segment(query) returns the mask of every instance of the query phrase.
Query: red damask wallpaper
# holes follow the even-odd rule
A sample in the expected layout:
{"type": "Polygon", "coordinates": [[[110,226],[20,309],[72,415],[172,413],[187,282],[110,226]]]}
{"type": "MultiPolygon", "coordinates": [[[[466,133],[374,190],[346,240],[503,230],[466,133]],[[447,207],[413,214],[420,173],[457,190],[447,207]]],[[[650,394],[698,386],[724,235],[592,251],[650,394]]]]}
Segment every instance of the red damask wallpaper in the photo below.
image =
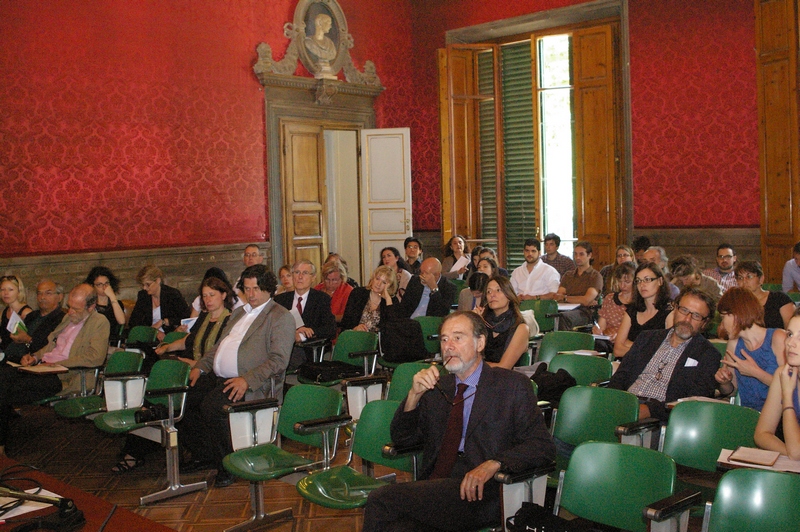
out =
{"type": "Polygon", "coordinates": [[[758,148],[754,6],[752,0],[706,0],[702,2],[677,2],[671,0],[630,1],[630,28],[634,189],[634,223],[636,227],[756,227],[760,224],[759,205],[758,148]]]}
{"type": "MultiPolygon", "coordinates": [[[[215,0],[102,0],[22,0],[0,3],[0,179],[4,185],[0,201],[0,257],[40,253],[205,244],[264,240],[267,233],[263,96],[251,69],[257,43],[267,41],[279,59],[288,45],[282,26],[293,18],[296,0],[238,0],[232,3],[215,0]]],[[[358,68],[368,59],[373,60],[387,90],[379,99],[377,114],[379,127],[404,126],[413,116],[410,67],[410,4],[388,0],[345,0],[341,2],[357,46],[351,51],[358,68]]]]}
{"type": "MultiPolygon", "coordinates": [[[[173,0],[166,2],[155,0],[21,0],[0,3],[0,199],[0,256],[263,240],[268,233],[262,92],[251,70],[258,42],[266,41],[281,58],[288,44],[281,27],[292,18],[297,0],[173,0]]],[[[630,13],[635,225],[639,227],[758,226],[754,22],[752,0],[714,0],[690,2],[630,0],[630,13]]],[[[368,59],[374,61],[386,90],[377,100],[378,127],[411,127],[415,231],[440,229],[440,165],[436,49],[445,45],[444,31],[573,4],[582,0],[522,0],[500,3],[477,0],[340,0],[356,43],[351,52],[358,68],[368,59]]]]}

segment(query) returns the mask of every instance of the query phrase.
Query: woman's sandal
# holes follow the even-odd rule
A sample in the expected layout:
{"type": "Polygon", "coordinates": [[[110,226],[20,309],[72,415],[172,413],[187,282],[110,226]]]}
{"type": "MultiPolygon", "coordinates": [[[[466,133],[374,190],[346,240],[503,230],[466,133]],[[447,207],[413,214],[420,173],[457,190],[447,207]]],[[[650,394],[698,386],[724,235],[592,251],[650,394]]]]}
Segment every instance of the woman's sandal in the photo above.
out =
{"type": "Polygon", "coordinates": [[[141,466],[145,463],[143,458],[136,458],[130,455],[125,455],[125,457],[121,460],[113,467],[111,469],[112,473],[119,474],[125,473],[141,466]]]}

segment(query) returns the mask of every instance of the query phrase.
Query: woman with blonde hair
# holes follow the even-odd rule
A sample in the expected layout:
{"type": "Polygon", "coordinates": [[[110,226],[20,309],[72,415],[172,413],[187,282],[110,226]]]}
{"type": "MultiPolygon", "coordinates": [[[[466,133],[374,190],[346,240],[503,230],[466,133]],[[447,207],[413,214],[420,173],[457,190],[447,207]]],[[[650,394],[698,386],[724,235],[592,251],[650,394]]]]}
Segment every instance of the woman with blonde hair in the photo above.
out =
{"type": "Polygon", "coordinates": [[[800,400],[798,382],[800,371],[800,309],[793,314],[786,329],[785,350],[785,364],[780,365],[773,375],[766,400],[763,406],[755,432],[755,441],[759,448],[776,451],[787,456],[793,460],[800,460],[800,400]],[[778,425],[782,425],[783,439],[779,437],[778,425]]]}
{"type": "Polygon", "coordinates": [[[138,273],[136,279],[143,289],[138,292],[136,303],[130,317],[128,324],[130,328],[141,325],[152,327],[158,330],[157,337],[159,341],[163,340],[165,334],[174,330],[181,325],[181,320],[190,316],[190,310],[179,290],[163,284],[163,273],[159,268],[153,265],[146,265],[138,273]]]}
{"type": "Polygon", "coordinates": [[[33,310],[26,303],[26,296],[24,284],[19,276],[11,275],[0,276],[0,296],[4,305],[6,306],[0,319],[0,350],[4,351],[12,341],[11,334],[7,327],[13,313],[16,313],[22,320],[33,310]]]}
{"type": "Polygon", "coordinates": [[[346,308],[341,321],[342,330],[352,329],[361,331],[378,332],[381,320],[385,318],[386,308],[397,302],[395,295],[397,288],[397,277],[393,269],[388,266],[379,266],[373,273],[367,286],[354,288],[348,299],[346,308]]]}
{"type": "Polygon", "coordinates": [[[327,293],[331,298],[331,310],[336,320],[337,324],[341,322],[349,297],[353,289],[347,282],[347,271],[341,262],[337,260],[332,260],[322,265],[321,272],[323,281],[314,287],[315,289],[327,293]]]}

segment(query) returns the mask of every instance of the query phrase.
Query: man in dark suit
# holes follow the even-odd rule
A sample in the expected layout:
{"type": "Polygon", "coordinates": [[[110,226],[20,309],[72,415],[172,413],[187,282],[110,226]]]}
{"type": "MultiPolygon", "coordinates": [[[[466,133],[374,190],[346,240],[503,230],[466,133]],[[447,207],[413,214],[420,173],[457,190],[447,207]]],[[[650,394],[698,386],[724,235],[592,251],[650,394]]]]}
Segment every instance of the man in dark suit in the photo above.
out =
{"type": "MultiPolygon", "coordinates": [[[[296,309],[302,320],[303,324],[296,328],[295,340],[298,344],[312,338],[331,339],[336,335],[336,321],[331,309],[331,298],[323,292],[310,288],[316,276],[316,267],[311,261],[304,259],[294,264],[292,273],[295,291],[291,292],[285,292],[276,296],[275,301],[290,311],[296,309]]],[[[306,350],[301,347],[297,347],[293,350],[289,368],[296,368],[308,359],[306,350]]]]}
{"type": "Polygon", "coordinates": [[[522,374],[484,364],[481,353],[485,346],[488,332],[481,318],[473,312],[457,312],[445,317],[440,330],[442,353],[449,374],[441,377],[437,368],[424,369],[414,376],[412,388],[396,413],[391,426],[392,440],[399,445],[423,444],[423,464],[419,481],[388,485],[371,493],[366,504],[363,531],[368,532],[395,530],[471,530],[498,523],[500,519],[500,484],[492,478],[499,470],[515,472],[543,465],[555,459],[556,448],[546,428],[529,380],[522,374]]]}
{"type": "Polygon", "coordinates": [[[407,286],[401,302],[397,305],[392,305],[397,309],[392,311],[392,318],[413,318],[419,316],[446,316],[450,311],[456,297],[456,286],[447,279],[441,275],[441,264],[437,258],[428,258],[423,261],[420,267],[420,274],[412,277],[407,286]]]}
{"type": "MultiPolygon", "coordinates": [[[[216,487],[223,487],[232,483],[235,478],[222,467],[222,458],[233,451],[227,415],[223,407],[228,404],[242,400],[260,399],[271,396],[271,379],[275,380],[275,398],[282,399],[283,381],[294,341],[294,321],[288,312],[270,298],[277,285],[277,278],[264,266],[259,264],[246,268],[242,274],[240,288],[247,298],[247,304],[233,312],[216,346],[199,360],[190,373],[190,396],[199,393],[204,394],[199,409],[188,408],[181,429],[196,463],[186,469],[217,468],[216,487]]],[[[197,403],[196,398],[191,398],[191,403],[197,403]]]]}
{"type": "Polygon", "coordinates": [[[720,365],[720,354],[713,345],[700,334],[715,313],[715,302],[711,295],[695,287],[687,287],[679,295],[674,313],[674,326],[667,330],[643,331],[638,337],[610,381],[609,387],[631,392],[640,397],[640,419],[653,417],[666,421],[669,413],[665,403],[692,396],[713,397],[716,384],[715,375],[720,365]]]}

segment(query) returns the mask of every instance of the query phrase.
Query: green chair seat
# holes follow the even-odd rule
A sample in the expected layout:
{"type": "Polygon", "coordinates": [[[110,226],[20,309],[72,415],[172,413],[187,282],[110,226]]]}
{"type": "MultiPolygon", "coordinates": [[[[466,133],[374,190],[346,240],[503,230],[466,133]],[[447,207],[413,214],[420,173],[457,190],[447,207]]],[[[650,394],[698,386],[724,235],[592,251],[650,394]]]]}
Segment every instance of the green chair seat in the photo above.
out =
{"type": "Polygon", "coordinates": [[[147,426],[145,423],[137,423],[135,419],[135,414],[140,408],[127,409],[108,412],[94,419],[94,423],[99,429],[109,433],[115,434],[126,433],[147,426]]]}
{"type": "Polygon", "coordinates": [[[270,443],[240,450],[226,456],[223,460],[223,465],[227,471],[241,478],[254,482],[278,478],[293,473],[297,468],[309,465],[312,461],[297,455],[288,452],[270,443]]]}
{"type": "Polygon", "coordinates": [[[105,399],[101,396],[90,396],[86,397],[78,397],[63,401],[60,401],[54,405],[54,409],[57,415],[69,419],[75,419],[96,413],[101,412],[105,410],[105,399]]]}
{"type": "MultiPolygon", "coordinates": [[[[103,396],[92,395],[94,396],[77,397],[58,402],[54,405],[54,409],[57,415],[69,419],[74,419],[102,412],[106,410],[105,399],[103,396]]],[[[114,352],[109,358],[105,370],[105,375],[110,375],[118,373],[132,373],[140,371],[143,361],[142,353],[123,351],[114,352]]]]}
{"type": "Polygon", "coordinates": [[[313,503],[329,508],[340,510],[354,509],[364,506],[370,492],[388,483],[365,475],[347,466],[339,466],[327,470],[318,472],[302,479],[297,484],[297,490],[305,498],[313,503]]]}

